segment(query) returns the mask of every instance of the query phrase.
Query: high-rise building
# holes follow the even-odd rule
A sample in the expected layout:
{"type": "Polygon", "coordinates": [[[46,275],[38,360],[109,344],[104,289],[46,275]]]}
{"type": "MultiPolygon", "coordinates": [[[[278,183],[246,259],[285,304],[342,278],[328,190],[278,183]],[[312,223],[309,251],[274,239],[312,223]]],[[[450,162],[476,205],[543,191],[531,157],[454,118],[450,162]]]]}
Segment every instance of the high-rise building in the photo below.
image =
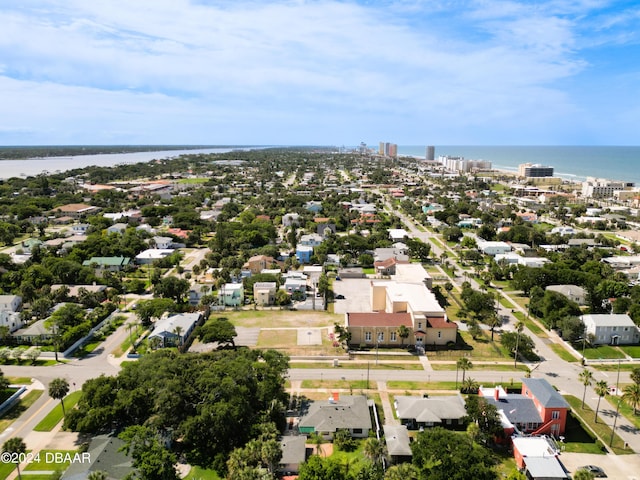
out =
{"type": "Polygon", "coordinates": [[[435,147],[433,146],[427,146],[426,149],[426,157],[425,157],[427,161],[434,161],[435,159],[435,147]]]}
{"type": "Polygon", "coordinates": [[[553,177],[554,171],[554,167],[549,166],[545,166],[538,164],[525,163],[519,165],[519,176],[526,178],[553,177]]]}
{"type": "Polygon", "coordinates": [[[395,158],[397,157],[397,144],[393,143],[392,142],[389,146],[388,156],[395,158]]]}

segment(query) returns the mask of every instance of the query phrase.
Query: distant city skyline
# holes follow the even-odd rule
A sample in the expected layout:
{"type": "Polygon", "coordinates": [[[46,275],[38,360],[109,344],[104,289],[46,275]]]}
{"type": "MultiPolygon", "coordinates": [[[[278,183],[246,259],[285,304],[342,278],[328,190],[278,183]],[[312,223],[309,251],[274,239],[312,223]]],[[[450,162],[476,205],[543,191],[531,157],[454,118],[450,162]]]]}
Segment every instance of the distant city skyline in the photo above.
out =
{"type": "Polygon", "coordinates": [[[453,0],[310,1],[116,0],[98,2],[79,0],[13,0],[0,4],[3,31],[0,35],[0,145],[89,144],[357,145],[361,140],[376,149],[379,141],[410,145],[639,145],[637,125],[640,118],[639,67],[640,9],[636,2],[596,0],[549,1],[453,0]]]}

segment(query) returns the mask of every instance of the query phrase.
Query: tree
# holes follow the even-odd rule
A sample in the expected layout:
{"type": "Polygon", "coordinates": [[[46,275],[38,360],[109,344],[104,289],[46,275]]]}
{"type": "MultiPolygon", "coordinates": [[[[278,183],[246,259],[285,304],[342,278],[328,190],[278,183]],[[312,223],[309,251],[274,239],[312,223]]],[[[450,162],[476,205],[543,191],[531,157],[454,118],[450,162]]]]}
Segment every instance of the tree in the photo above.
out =
{"type": "Polygon", "coordinates": [[[25,455],[27,448],[22,438],[18,437],[14,437],[9,439],[4,443],[2,448],[3,452],[7,452],[16,456],[16,467],[19,479],[21,479],[21,475],[19,467],[20,461],[20,454],[25,455]]]}
{"type": "Polygon", "coordinates": [[[32,365],[35,365],[36,362],[42,352],[39,348],[32,347],[25,353],[25,357],[29,360],[30,360],[32,365]]]}
{"type": "Polygon", "coordinates": [[[493,465],[492,454],[488,449],[475,443],[467,436],[452,432],[440,427],[433,427],[418,433],[415,441],[411,443],[412,457],[412,463],[420,472],[419,478],[439,480],[466,480],[472,478],[476,480],[492,480],[498,477],[493,465]]]}
{"type": "Polygon", "coordinates": [[[469,395],[465,401],[465,408],[467,412],[467,420],[473,424],[478,426],[479,432],[476,438],[482,443],[489,443],[496,437],[503,436],[504,432],[496,406],[488,402],[486,398],[475,395],[469,395]]]}
{"type": "Polygon", "coordinates": [[[67,380],[63,378],[55,378],[49,385],[49,396],[55,399],[60,400],[63,412],[63,417],[66,416],[65,408],[64,403],[64,397],[68,394],[69,390],[69,384],[67,380]]]}
{"type": "Polygon", "coordinates": [[[381,441],[376,438],[370,437],[365,442],[363,448],[363,455],[375,464],[381,465],[386,455],[386,450],[385,445],[381,441]]]}
{"type": "Polygon", "coordinates": [[[184,299],[190,288],[190,284],[188,280],[179,278],[172,276],[164,277],[154,286],[154,295],[159,297],[171,299],[179,304],[183,303],[184,299]]]}
{"type": "Polygon", "coordinates": [[[630,377],[633,382],[637,384],[640,384],[640,367],[634,367],[630,375],[630,377]]]}
{"type": "Polygon", "coordinates": [[[399,463],[401,464],[394,465],[388,468],[384,476],[384,480],[418,480],[419,475],[418,469],[414,465],[407,463],[399,463]]]}
{"type": "Polygon", "coordinates": [[[519,320],[515,323],[515,327],[517,335],[515,350],[514,357],[514,367],[516,367],[517,363],[518,348],[519,344],[520,336],[522,332],[524,329],[524,322],[519,320]]]}
{"type": "Polygon", "coordinates": [[[584,402],[585,400],[587,387],[589,387],[592,383],[593,377],[593,373],[589,370],[585,368],[579,375],[579,378],[581,382],[584,386],[584,388],[582,400],[582,407],[580,408],[584,408],[584,402]]]}
{"type": "Polygon", "coordinates": [[[306,461],[300,467],[298,479],[301,480],[345,480],[347,477],[344,466],[337,461],[331,458],[322,458],[317,455],[313,455],[306,461]]]}
{"type": "Polygon", "coordinates": [[[236,346],[234,340],[237,335],[234,325],[225,318],[223,316],[218,318],[207,322],[199,328],[198,337],[203,343],[209,343],[214,342],[221,344],[231,345],[235,350],[236,346]]]}
{"type": "Polygon", "coordinates": [[[458,375],[458,370],[462,370],[463,374],[462,375],[462,382],[464,385],[465,379],[466,371],[473,368],[473,364],[472,363],[469,359],[465,357],[462,357],[457,360],[456,365],[456,390],[458,387],[457,381],[458,375]]]}
{"type": "Polygon", "coordinates": [[[409,336],[411,332],[411,330],[405,325],[400,325],[398,328],[398,335],[401,339],[401,346],[404,346],[404,342],[409,336]]]}
{"type": "Polygon", "coordinates": [[[572,476],[573,480],[594,480],[596,475],[592,472],[583,468],[584,469],[578,469],[572,476]]]}
{"type": "Polygon", "coordinates": [[[599,407],[601,399],[608,393],[608,386],[606,380],[601,380],[596,382],[594,389],[598,397],[597,407],[595,413],[594,422],[597,423],[599,407]]]}
{"type": "Polygon", "coordinates": [[[623,392],[622,399],[630,405],[631,405],[634,411],[634,415],[637,415],[637,405],[640,404],[640,385],[636,383],[627,385],[623,388],[623,392]]]}
{"type": "Polygon", "coordinates": [[[158,299],[144,300],[139,302],[136,310],[136,314],[140,320],[143,326],[147,327],[151,325],[153,319],[160,318],[164,313],[175,311],[176,305],[173,300],[166,298],[156,298],[158,299]]]}
{"type": "Polygon", "coordinates": [[[179,480],[179,477],[174,466],[177,460],[174,454],[169,451],[164,447],[156,430],[150,427],[135,425],[126,428],[118,437],[124,441],[122,449],[125,453],[133,458],[133,465],[136,469],[139,480],[179,480]]]}
{"type": "Polygon", "coordinates": [[[107,480],[108,476],[107,472],[101,471],[92,471],[94,472],[90,472],[87,478],[87,480],[107,480]]]}
{"type": "Polygon", "coordinates": [[[479,383],[474,379],[470,377],[467,377],[462,383],[461,391],[462,393],[473,394],[478,392],[479,387],[479,383]]]}
{"type": "Polygon", "coordinates": [[[527,335],[523,333],[518,334],[517,332],[503,332],[500,338],[500,342],[503,347],[513,355],[515,356],[515,352],[516,342],[518,345],[519,356],[527,358],[535,357],[534,349],[535,345],[534,341],[527,335]]]}

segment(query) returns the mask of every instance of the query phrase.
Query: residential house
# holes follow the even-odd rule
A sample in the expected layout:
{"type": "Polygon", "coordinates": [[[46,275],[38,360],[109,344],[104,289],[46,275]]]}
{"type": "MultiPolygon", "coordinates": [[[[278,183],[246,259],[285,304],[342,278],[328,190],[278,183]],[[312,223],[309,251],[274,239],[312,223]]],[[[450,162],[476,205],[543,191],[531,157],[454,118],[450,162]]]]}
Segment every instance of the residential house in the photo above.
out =
{"type": "Polygon", "coordinates": [[[161,347],[174,346],[180,346],[185,344],[196,327],[202,316],[200,312],[194,313],[181,313],[162,318],[155,322],[154,328],[148,338],[150,339],[157,338],[161,339],[161,347]]]}
{"type": "Polygon", "coordinates": [[[288,213],[282,216],[282,223],[284,227],[289,227],[295,225],[300,225],[301,223],[300,215],[296,213],[288,213]]]}
{"type": "Polygon", "coordinates": [[[83,262],[83,266],[94,266],[98,270],[120,271],[129,265],[130,265],[131,261],[130,257],[118,256],[112,257],[93,257],[83,262]]]}
{"type": "Polygon", "coordinates": [[[478,240],[477,245],[480,252],[486,255],[494,256],[500,254],[505,254],[511,252],[512,248],[508,243],[499,241],[488,241],[478,240]]]}
{"type": "Polygon", "coordinates": [[[20,312],[22,305],[22,297],[15,295],[0,295],[0,326],[7,327],[9,332],[13,332],[23,327],[25,325],[20,312]]]}
{"type": "Polygon", "coordinates": [[[407,237],[410,235],[403,229],[389,229],[388,232],[390,239],[394,242],[404,241],[405,237],[407,237]]]}
{"type": "Polygon", "coordinates": [[[586,289],[576,285],[564,284],[566,285],[551,285],[546,287],[545,290],[547,290],[559,293],[565,296],[565,297],[581,306],[586,305],[587,295],[586,289]]]}
{"type": "Polygon", "coordinates": [[[159,236],[154,236],[151,240],[151,245],[152,243],[155,247],[155,248],[164,250],[169,249],[171,249],[174,242],[173,238],[171,237],[159,236]]]}
{"type": "Polygon", "coordinates": [[[101,208],[86,204],[80,203],[78,204],[69,204],[60,206],[53,209],[52,212],[56,217],[69,217],[73,219],[77,219],[96,214],[101,208]]]}
{"type": "Polygon", "coordinates": [[[199,305],[202,298],[206,295],[212,294],[213,290],[213,284],[199,283],[192,283],[188,293],[188,297],[189,305],[194,306],[199,305]]]}
{"type": "Polygon", "coordinates": [[[73,234],[80,235],[85,235],[90,227],[91,227],[91,225],[86,223],[77,223],[79,224],[75,224],[71,227],[73,234]]]}
{"type": "Polygon", "coordinates": [[[550,435],[557,438],[565,433],[566,421],[570,407],[564,399],[544,378],[523,378],[521,394],[508,394],[502,387],[488,388],[480,388],[479,395],[485,397],[488,402],[496,406],[500,415],[506,434],[550,435]]]}
{"type": "Polygon", "coordinates": [[[463,429],[466,425],[465,418],[467,414],[463,398],[459,394],[450,396],[436,396],[427,398],[416,396],[396,396],[394,404],[397,416],[401,423],[409,429],[414,430],[420,428],[428,428],[436,426],[441,426],[445,428],[458,429],[463,429]]]}
{"type": "Polygon", "coordinates": [[[348,430],[352,437],[361,438],[367,438],[372,427],[369,404],[366,395],[342,395],[334,392],[327,401],[315,401],[310,404],[306,414],[300,418],[298,426],[300,433],[309,435],[315,433],[329,439],[339,430],[348,430]]]}
{"type": "Polygon", "coordinates": [[[278,471],[284,475],[294,475],[298,473],[300,465],[306,460],[306,447],[307,437],[303,435],[284,435],[280,442],[282,453],[282,455],[279,461],[278,471]]]}
{"type": "Polygon", "coordinates": [[[624,345],[640,343],[640,331],[628,314],[592,314],[590,315],[584,315],[580,317],[584,324],[587,335],[593,336],[595,345],[609,344],[612,345],[624,345]]]}
{"type": "Polygon", "coordinates": [[[410,446],[411,440],[406,425],[391,425],[387,424],[383,426],[385,442],[387,449],[387,456],[390,464],[397,464],[405,462],[410,462],[412,458],[412,451],[410,446]]]}
{"type": "MultiPolygon", "coordinates": [[[[330,235],[336,233],[337,229],[336,225],[335,224],[326,222],[327,223],[320,223],[318,224],[316,229],[316,233],[320,235],[324,238],[326,238],[330,235]]],[[[316,220],[318,219],[313,219],[316,220]]]]}
{"type": "Polygon", "coordinates": [[[274,264],[277,264],[277,261],[272,257],[264,255],[257,255],[249,258],[245,263],[242,268],[248,270],[253,274],[257,274],[261,273],[261,271],[270,267],[274,264]]]}
{"type": "Polygon", "coordinates": [[[124,223],[115,223],[107,228],[107,233],[112,234],[123,234],[126,230],[128,228],[128,224],[124,223]]]}
{"type": "Polygon", "coordinates": [[[244,288],[242,283],[226,283],[218,290],[219,303],[225,306],[239,306],[243,305],[244,301],[244,288]]]}
{"type": "Polygon", "coordinates": [[[133,458],[125,453],[123,449],[125,442],[117,437],[108,435],[101,435],[91,438],[88,449],[82,458],[89,460],[87,461],[77,461],[70,464],[62,476],[62,480],[86,480],[92,472],[100,471],[106,474],[106,480],[118,480],[126,477],[134,472],[133,462],[133,458]]]}
{"type": "Polygon", "coordinates": [[[322,235],[315,233],[307,234],[301,236],[298,242],[298,245],[308,246],[312,247],[316,247],[320,245],[324,241],[324,237],[322,235]]]}
{"type": "Polygon", "coordinates": [[[277,289],[276,282],[256,282],[253,287],[254,302],[258,305],[262,306],[273,305],[275,302],[275,297],[277,289]]]}
{"type": "Polygon", "coordinates": [[[309,246],[301,245],[297,245],[296,250],[296,257],[300,264],[306,264],[310,263],[311,257],[313,254],[313,247],[309,246]]]}
{"type": "Polygon", "coordinates": [[[392,257],[382,261],[374,261],[374,266],[376,273],[381,276],[390,276],[396,274],[396,266],[399,261],[392,257]]]}
{"type": "Polygon", "coordinates": [[[305,209],[314,213],[318,213],[318,212],[322,211],[322,203],[319,201],[307,201],[305,205],[305,209]]]}
{"type": "Polygon", "coordinates": [[[392,258],[402,262],[409,262],[409,256],[407,253],[407,249],[406,245],[402,244],[404,248],[399,247],[399,248],[394,247],[390,248],[376,248],[374,251],[374,261],[384,261],[392,258]]]}

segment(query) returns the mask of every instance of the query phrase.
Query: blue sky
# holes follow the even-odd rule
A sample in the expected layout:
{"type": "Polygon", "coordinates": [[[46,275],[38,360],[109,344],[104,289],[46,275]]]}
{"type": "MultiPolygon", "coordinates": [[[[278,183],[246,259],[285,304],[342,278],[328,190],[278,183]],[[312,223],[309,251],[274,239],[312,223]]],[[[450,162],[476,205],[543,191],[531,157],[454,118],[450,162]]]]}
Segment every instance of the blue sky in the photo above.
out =
{"type": "Polygon", "coordinates": [[[443,144],[474,145],[639,145],[640,95],[640,6],[637,1],[571,0],[510,1],[492,0],[282,1],[144,0],[4,0],[0,7],[0,144],[243,144],[350,145],[388,141],[404,145],[443,144]]]}

